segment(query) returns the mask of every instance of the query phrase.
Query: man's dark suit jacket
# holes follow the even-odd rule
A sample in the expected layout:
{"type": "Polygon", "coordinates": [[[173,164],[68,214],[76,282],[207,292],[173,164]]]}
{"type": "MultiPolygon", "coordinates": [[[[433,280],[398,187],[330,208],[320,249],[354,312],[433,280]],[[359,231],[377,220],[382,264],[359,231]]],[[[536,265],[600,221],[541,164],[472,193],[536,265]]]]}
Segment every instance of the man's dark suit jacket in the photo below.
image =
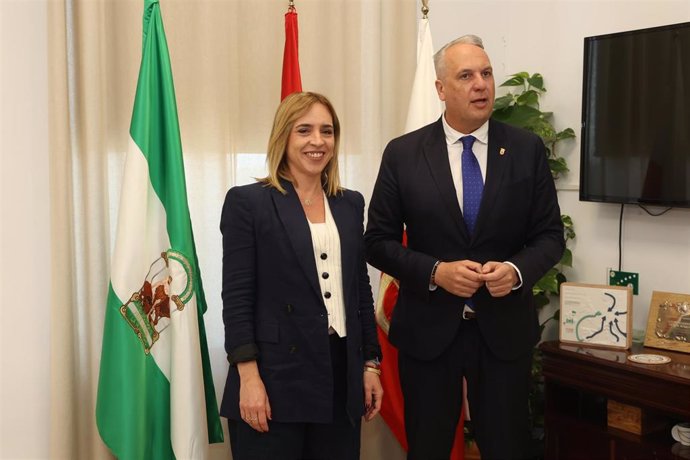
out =
{"type": "Polygon", "coordinates": [[[483,264],[488,261],[511,262],[521,271],[523,285],[504,297],[492,298],[484,286],[473,297],[479,328],[491,351],[501,359],[511,359],[529,351],[538,340],[538,324],[531,288],[560,258],[564,249],[563,229],[556,194],[543,143],[535,134],[492,120],[490,121],[486,180],[474,234],[470,236],[464,222],[452,179],[444,130],[440,120],[393,140],[386,147],[370,205],[366,237],[368,263],[400,280],[399,296],[392,318],[389,335],[390,341],[404,353],[422,360],[430,360],[440,355],[457,335],[465,300],[439,288],[429,291],[430,274],[436,261],[472,260],[483,264]],[[406,227],[408,247],[400,245],[404,223],[406,227]]]}
{"type": "MultiPolygon", "coordinates": [[[[231,363],[221,406],[221,415],[236,420],[241,420],[239,410],[239,375],[234,363],[257,357],[260,374],[265,385],[274,421],[326,423],[332,421],[332,372],[329,345],[327,313],[319,283],[310,231],[306,217],[292,184],[287,181],[280,181],[288,193],[283,194],[274,188],[258,183],[231,188],[227,194],[221,216],[221,230],[223,234],[223,274],[222,289],[226,352],[231,363]]],[[[377,337],[372,295],[364,256],[363,225],[364,199],[358,192],[345,190],[342,194],[327,199],[340,236],[343,290],[346,310],[348,386],[347,405],[349,416],[355,420],[363,414],[363,361],[380,355],[377,337]]]]}

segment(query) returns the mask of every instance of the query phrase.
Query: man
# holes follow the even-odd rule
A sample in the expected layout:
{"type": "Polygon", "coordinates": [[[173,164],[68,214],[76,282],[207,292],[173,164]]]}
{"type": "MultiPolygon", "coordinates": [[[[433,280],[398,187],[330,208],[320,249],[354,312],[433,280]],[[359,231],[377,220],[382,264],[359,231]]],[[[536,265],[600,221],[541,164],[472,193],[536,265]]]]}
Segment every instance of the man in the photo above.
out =
{"type": "Polygon", "coordinates": [[[436,460],[449,458],[462,403],[462,376],[467,380],[469,401],[477,441],[483,460],[518,459],[529,457],[528,398],[532,350],[540,334],[531,288],[560,258],[564,249],[563,229],[555,189],[542,140],[530,133],[490,119],[495,93],[492,66],[479,37],[469,35],[452,41],[435,54],[437,95],[447,105],[444,115],[436,122],[391,141],[385,149],[370,206],[365,238],[369,263],[400,280],[400,290],[389,333],[389,339],[399,350],[399,372],[405,407],[405,419],[409,448],[408,459],[436,460]],[[407,233],[407,248],[400,244],[404,228],[407,233]]]}

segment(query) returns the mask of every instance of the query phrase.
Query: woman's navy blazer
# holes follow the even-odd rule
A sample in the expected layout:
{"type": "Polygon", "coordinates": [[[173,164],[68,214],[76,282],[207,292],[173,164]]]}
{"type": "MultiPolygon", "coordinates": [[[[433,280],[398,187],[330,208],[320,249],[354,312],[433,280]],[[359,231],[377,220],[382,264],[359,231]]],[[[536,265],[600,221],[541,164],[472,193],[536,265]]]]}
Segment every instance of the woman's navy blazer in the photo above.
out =
{"type": "MultiPolygon", "coordinates": [[[[256,357],[261,377],[265,385],[274,421],[324,423],[332,422],[333,406],[332,400],[333,380],[329,345],[327,312],[320,287],[309,225],[295,190],[289,181],[281,181],[286,193],[261,183],[231,188],[227,193],[221,217],[221,231],[223,235],[223,272],[222,289],[225,348],[231,365],[228,374],[221,407],[221,415],[234,420],[241,420],[239,410],[239,376],[234,363],[256,357]]],[[[346,190],[327,199],[340,236],[343,289],[346,313],[347,338],[347,411],[353,420],[363,415],[363,364],[365,360],[380,356],[374,314],[372,293],[365,260],[363,234],[364,199],[359,192],[346,190]]]]}

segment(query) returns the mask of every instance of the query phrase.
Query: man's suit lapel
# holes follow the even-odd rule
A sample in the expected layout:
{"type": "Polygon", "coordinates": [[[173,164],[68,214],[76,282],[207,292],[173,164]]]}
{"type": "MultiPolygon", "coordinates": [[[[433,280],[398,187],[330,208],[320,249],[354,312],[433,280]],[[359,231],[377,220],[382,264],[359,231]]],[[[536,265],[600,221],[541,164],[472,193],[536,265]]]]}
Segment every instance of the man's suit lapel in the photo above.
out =
{"type": "Polygon", "coordinates": [[[457,225],[459,230],[464,237],[469,237],[468,231],[465,225],[454,185],[448,157],[448,151],[446,143],[446,139],[441,119],[439,119],[434,126],[429,138],[429,142],[424,145],[424,154],[428,163],[432,176],[440,193],[440,199],[445,206],[452,221],[457,225]]]}
{"type": "MultiPolygon", "coordinates": [[[[430,141],[424,146],[424,153],[435,181],[440,193],[440,197],[448,211],[450,217],[456,224],[464,237],[470,238],[457,198],[457,194],[454,186],[448,158],[448,152],[442,123],[440,119],[435,125],[430,137],[430,141]]],[[[482,225],[491,211],[494,202],[498,196],[506,167],[509,153],[505,133],[501,125],[489,120],[489,140],[487,152],[487,167],[485,183],[474,235],[480,235],[482,225]]]]}
{"type": "Polygon", "coordinates": [[[514,152],[509,152],[507,143],[505,133],[501,125],[489,120],[489,138],[487,154],[487,167],[485,183],[483,191],[481,203],[475,226],[475,235],[481,234],[482,225],[494,207],[493,203],[499,195],[504,172],[508,163],[508,156],[514,152]]]}
{"type": "Polygon", "coordinates": [[[270,192],[279,217],[284,227],[287,236],[295,252],[297,259],[317,297],[321,299],[321,290],[318,282],[316,264],[314,258],[314,253],[310,229],[306,217],[293,186],[289,181],[281,180],[281,183],[288,193],[284,195],[276,189],[271,189],[270,192]]]}

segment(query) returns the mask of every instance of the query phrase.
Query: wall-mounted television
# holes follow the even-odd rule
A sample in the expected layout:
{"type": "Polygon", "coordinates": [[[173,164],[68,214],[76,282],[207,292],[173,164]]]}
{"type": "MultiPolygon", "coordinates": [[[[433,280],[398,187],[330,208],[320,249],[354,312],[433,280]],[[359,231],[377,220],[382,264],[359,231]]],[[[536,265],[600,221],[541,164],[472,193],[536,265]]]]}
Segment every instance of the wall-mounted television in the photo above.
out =
{"type": "Polygon", "coordinates": [[[690,207],[690,22],[585,38],[581,144],[580,201],[587,201],[682,207],[690,207]]]}

